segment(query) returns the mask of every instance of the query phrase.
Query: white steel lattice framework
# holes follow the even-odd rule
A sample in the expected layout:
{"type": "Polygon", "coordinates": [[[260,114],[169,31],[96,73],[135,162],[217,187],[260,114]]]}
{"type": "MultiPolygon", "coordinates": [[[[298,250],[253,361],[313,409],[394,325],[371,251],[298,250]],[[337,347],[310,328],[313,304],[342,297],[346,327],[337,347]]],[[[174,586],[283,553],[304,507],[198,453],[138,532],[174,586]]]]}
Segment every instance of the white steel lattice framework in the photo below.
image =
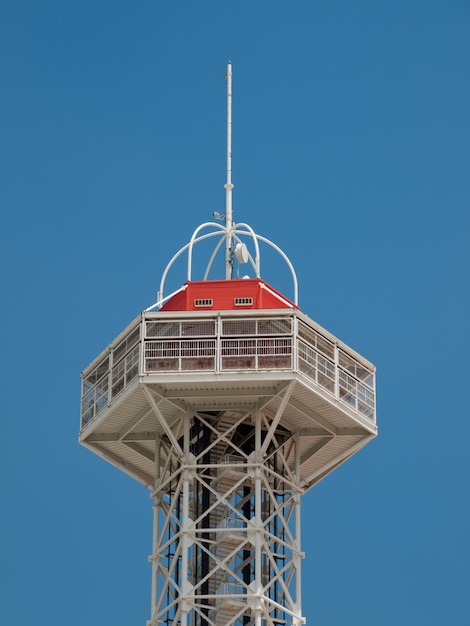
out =
{"type": "MultiPolygon", "coordinates": [[[[254,413],[237,415],[233,412],[185,414],[173,427],[174,445],[156,440],[157,472],[153,494],[155,514],[153,565],[152,618],[148,625],[167,624],[225,626],[236,624],[270,625],[303,623],[300,606],[300,496],[302,492],[300,472],[300,452],[296,435],[277,425],[292,391],[292,382],[280,394],[280,405],[273,419],[268,418],[261,407],[254,413]],[[287,460],[295,457],[294,466],[287,460]]],[[[165,419],[159,411],[157,398],[147,391],[150,402],[161,420],[165,419]]]]}
{"type": "Polygon", "coordinates": [[[228,96],[226,215],[213,214],[226,225],[208,222],[195,229],[190,241],[172,259],[163,273],[157,301],[129,325],[82,373],[80,443],[145,485],[151,492],[154,513],[153,526],[151,616],[147,626],[298,626],[304,623],[301,607],[301,573],[300,508],[301,496],[376,436],[375,366],[301,312],[297,305],[297,279],[291,262],[275,244],[257,234],[247,225],[232,222],[231,135],[231,63],[226,71],[228,96]],[[292,302],[261,280],[259,242],[266,243],[280,253],[291,271],[295,296],[292,302]],[[202,282],[192,280],[193,245],[213,236],[220,238],[209,260],[202,282]],[[188,254],[187,282],[177,291],[164,298],[163,291],[166,276],[174,261],[186,250],[188,254]],[[225,280],[207,280],[218,250],[224,249],[225,280]],[[256,278],[232,280],[234,262],[250,263],[256,278]],[[242,235],[251,239],[251,253],[241,239],[242,235]],[[212,233],[200,234],[207,227],[215,228],[212,233]]]}

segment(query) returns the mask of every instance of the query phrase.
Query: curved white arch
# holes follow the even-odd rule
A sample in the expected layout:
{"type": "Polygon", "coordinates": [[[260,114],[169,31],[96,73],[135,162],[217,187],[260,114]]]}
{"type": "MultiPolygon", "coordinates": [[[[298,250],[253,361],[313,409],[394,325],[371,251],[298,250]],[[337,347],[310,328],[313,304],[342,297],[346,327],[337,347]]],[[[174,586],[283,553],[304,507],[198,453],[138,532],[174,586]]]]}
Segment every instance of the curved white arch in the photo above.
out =
{"type": "MultiPolygon", "coordinates": [[[[227,237],[227,228],[218,223],[210,222],[206,222],[197,227],[193,233],[191,239],[189,243],[188,258],[188,265],[187,280],[190,281],[191,280],[192,260],[192,252],[193,246],[196,241],[196,236],[200,230],[206,227],[212,226],[217,228],[225,233],[225,241],[227,237]]],[[[207,238],[213,236],[220,233],[210,233],[202,238],[207,238]]],[[[199,241],[203,239],[198,239],[199,241]]]]}
{"type": "MultiPolygon", "coordinates": [[[[167,275],[173,264],[181,254],[187,250],[190,246],[191,242],[188,242],[174,255],[167,265],[162,276],[160,283],[160,287],[158,295],[158,300],[161,300],[163,297],[163,291],[164,285],[167,275]]],[[[198,238],[193,241],[193,244],[213,236],[221,234],[217,232],[212,232],[198,238]]]]}
{"type": "Polygon", "coordinates": [[[204,274],[203,280],[207,280],[208,278],[209,273],[216,256],[222,245],[226,239],[226,236],[223,236],[218,243],[215,248],[210,258],[204,274]]]}
{"type": "Polygon", "coordinates": [[[275,244],[268,239],[260,235],[256,235],[257,239],[266,243],[276,250],[285,261],[291,271],[291,273],[294,285],[294,302],[298,307],[298,282],[296,274],[293,266],[290,260],[284,252],[275,244]]]}
{"type": "Polygon", "coordinates": [[[169,262],[164,271],[160,283],[160,287],[157,298],[157,302],[149,308],[154,308],[162,305],[170,296],[164,297],[163,294],[165,282],[169,271],[176,260],[187,250],[188,252],[187,275],[187,281],[191,281],[192,277],[192,263],[193,249],[195,244],[212,237],[219,236],[220,240],[216,245],[210,257],[204,273],[203,280],[207,280],[214,261],[223,243],[231,240],[242,243],[240,237],[249,237],[253,243],[255,251],[255,259],[250,252],[248,258],[257,278],[261,278],[260,261],[260,255],[259,242],[265,243],[275,250],[283,259],[286,263],[291,273],[294,290],[294,304],[298,307],[298,280],[293,265],[287,255],[273,242],[267,238],[256,233],[248,224],[244,223],[233,224],[231,228],[215,222],[205,222],[196,228],[193,233],[189,242],[179,249],[169,262]],[[210,227],[217,229],[199,236],[201,230],[210,227]]]}

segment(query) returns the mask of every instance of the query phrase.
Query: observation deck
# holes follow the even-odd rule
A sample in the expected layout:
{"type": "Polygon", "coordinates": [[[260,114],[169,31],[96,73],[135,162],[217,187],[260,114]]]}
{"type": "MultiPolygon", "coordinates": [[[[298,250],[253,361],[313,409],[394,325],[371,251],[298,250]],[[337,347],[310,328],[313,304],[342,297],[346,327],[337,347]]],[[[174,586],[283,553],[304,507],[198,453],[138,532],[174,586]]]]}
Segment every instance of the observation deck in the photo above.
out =
{"type": "MultiPolygon", "coordinates": [[[[253,308],[246,296],[240,309],[213,309],[208,297],[196,298],[190,302],[203,302],[203,306],[192,310],[171,310],[182,295],[174,296],[165,310],[143,312],[83,371],[80,442],[146,485],[152,486],[155,467],[154,438],[165,434],[157,416],[160,411],[171,428],[185,411],[238,416],[261,409],[274,418],[284,403],[279,425],[300,438],[302,484],[304,489],[310,488],[362,447],[376,435],[375,368],[372,364],[301,312],[297,307],[285,299],[281,303],[274,290],[267,285],[265,292],[271,298],[260,305],[280,308],[253,308]],[[288,401],[283,398],[290,385],[288,401]]],[[[244,281],[229,281],[233,286],[244,281]]],[[[205,281],[207,291],[211,281],[205,281]]]]}

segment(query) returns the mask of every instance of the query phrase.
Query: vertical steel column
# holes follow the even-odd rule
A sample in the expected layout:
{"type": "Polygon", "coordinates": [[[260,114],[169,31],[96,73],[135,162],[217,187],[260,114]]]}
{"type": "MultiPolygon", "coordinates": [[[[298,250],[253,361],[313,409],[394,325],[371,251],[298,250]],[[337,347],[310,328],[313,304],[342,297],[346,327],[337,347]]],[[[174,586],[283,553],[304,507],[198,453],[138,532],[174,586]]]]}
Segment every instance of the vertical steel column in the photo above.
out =
{"type": "Polygon", "coordinates": [[[153,503],[152,507],[153,511],[153,528],[152,555],[150,558],[152,566],[151,606],[151,620],[155,619],[156,603],[158,590],[157,586],[158,580],[158,569],[157,550],[159,534],[160,500],[160,496],[157,492],[160,482],[160,447],[161,443],[160,436],[156,434],[155,441],[155,456],[154,479],[153,503]]]}
{"type": "Polygon", "coordinates": [[[300,438],[298,430],[294,435],[295,455],[295,481],[297,489],[293,495],[295,505],[295,548],[293,556],[295,571],[296,582],[295,597],[295,610],[297,614],[293,626],[299,626],[303,623],[301,607],[301,561],[302,557],[301,548],[301,492],[298,486],[301,480],[300,469],[300,438]]]}
{"type": "Polygon", "coordinates": [[[255,626],[261,626],[262,609],[261,605],[262,581],[262,540],[263,530],[262,507],[261,471],[261,466],[263,459],[261,432],[261,413],[257,410],[255,418],[255,457],[257,464],[255,468],[255,569],[255,587],[256,601],[254,606],[255,612],[255,626]]]}
{"type": "MultiPolygon", "coordinates": [[[[189,535],[190,531],[189,512],[189,506],[191,471],[186,467],[183,471],[182,477],[183,485],[182,517],[181,536],[181,553],[182,557],[181,578],[181,590],[183,598],[180,604],[181,610],[181,626],[188,626],[188,613],[193,602],[190,602],[188,596],[190,595],[192,586],[189,582],[189,550],[191,543],[189,535]]],[[[184,418],[183,429],[183,447],[184,455],[182,461],[186,466],[189,463],[190,424],[190,417],[187,413],[184,418]]]]}

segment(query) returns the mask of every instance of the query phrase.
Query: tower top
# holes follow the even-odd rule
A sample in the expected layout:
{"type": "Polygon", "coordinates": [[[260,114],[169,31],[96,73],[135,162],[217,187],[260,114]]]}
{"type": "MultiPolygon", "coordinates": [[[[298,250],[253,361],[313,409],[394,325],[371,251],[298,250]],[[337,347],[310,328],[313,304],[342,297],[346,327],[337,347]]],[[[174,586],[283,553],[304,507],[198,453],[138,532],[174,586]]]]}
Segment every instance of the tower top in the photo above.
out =
{"type": "Polygon", "coordinates": [[[186,286],[168,295],[164,294],[164,289],[167,276],[174,263],[183,253],[187,252],[187,268],[186,283],[193,281],[193,250],[196,244],[213,237],[217,239],[215,246],[206,266],[202,280],[207,281],[213,267],[214,261],[223,244],[225,252],[224,265],[225,280],[234,280],[234,265],[246,264],[251,268],[252,276],[247,275],[245,269],[243,278],[261,278],[260,242],[269,246],[279,254],[287,265],[292,278],[293,288],[293,294],[287,299],[293,302],[294,306],[298,306],[298,285],[297,278],[293,265],[287,256],[278,246],[268,239],[258,234],[246,223],[234,223],[233,218],[232,195],[234,186],[232,182],[232,64],[229,59],[225,76],[227,88],[227,137],[226,160],[225,205],[225,211],[223,215],[217,211],[213,211],[213,217],[216,221],[203,223],[195,229],[189,242],[182,247],[172,258],[164,270],[161,280],[156,302],[146,310],[159,309],[173,296],[186,286]]]}

